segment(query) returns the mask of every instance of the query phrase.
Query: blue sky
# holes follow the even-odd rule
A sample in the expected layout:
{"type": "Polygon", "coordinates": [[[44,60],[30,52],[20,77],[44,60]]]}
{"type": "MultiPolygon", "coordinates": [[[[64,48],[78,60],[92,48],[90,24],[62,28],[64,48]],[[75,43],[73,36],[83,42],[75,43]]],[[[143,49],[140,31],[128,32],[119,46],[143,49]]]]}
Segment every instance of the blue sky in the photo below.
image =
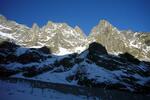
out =
{"type": "Polygon", "coordinates": [[[150,0],[0,0],[0,14],[1,14],[5,16],[9,19],[17,21],[19,23],[25,24],[30,27],[31,27],[34,22],[35,22],[40,26],[42,26],[47,23],[48,19],[49,20],[56,22],[65,22],[69,24],[69,25],[73,27],[76,25],[80,26],[86,34],[88,34],[94,26],[98,24],[101,19],[105,19],[118,28],[122,30],[129,29],[133,30],[134,31],[139,31],[150,32],[150,0]]]}

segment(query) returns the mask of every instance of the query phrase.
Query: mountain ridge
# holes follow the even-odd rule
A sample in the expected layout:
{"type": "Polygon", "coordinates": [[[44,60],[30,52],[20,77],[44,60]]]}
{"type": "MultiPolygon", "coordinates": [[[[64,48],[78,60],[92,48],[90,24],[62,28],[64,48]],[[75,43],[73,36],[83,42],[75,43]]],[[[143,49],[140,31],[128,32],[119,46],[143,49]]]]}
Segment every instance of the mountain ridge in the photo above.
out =
{"type": "Polygon", "coordinates": [[[150,34],[139,32],[125,31],[121,31],[112,25],[107,21],[106,20],[102,20],[94,27],[93,27],[89,36],[86,36],[82,29],[78,26],[72,27],[65,23],[57,23],[50,21],[49,20],[45,26],[40,27],[35,23],[34,22],[31,28],[26,26],[26,25],[19,24],[13,21],[8,20],[3,16],[1,14],[0,19],[0,26],[1,24],[0,30],[1,34],[0,36],[3,38],[8,38],[14,40],[17,44],[29,47],[47,46],[51,48],[53,53],[61,55],[61,51],[65,51],[64,55],[65,54],[74,53],[79,53],[86,49],[90,43],[95,42],[101,43],[101,44],[105,46],[108,52],[114,53],[116,54],[128,52],[134,56],[138,58],[145,59],[149,59],[150,57],[150,45],[149,47],[150,41],[150,34]],[[9,33],[7,34],[4,33],[9,33]]]}

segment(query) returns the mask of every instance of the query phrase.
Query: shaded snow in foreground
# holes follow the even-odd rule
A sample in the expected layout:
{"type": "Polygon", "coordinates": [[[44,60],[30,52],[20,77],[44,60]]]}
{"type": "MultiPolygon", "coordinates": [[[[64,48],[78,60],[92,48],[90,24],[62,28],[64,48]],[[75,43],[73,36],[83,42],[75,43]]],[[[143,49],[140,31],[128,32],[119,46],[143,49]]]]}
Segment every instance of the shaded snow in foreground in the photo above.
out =
{"type": "MultiPolygon", "coordinates": [[[[36,76],[32,78],[29,78],[35,80],[39,80],[47,82],[58,83],[72,85],[77,85],[77,81],[71,81],[71,82],[66,80],[67,77],[71,75],[74,75],[76,72],[79,66],[77,65],[75,65],[71,70],[64,72],[53,72],[56,70],[60,68],[59,66],[59,68],[55,68],[52,70],[42,74],[36,76]]],[[[21,72],[20,74],[17,74],[10,77],[14,77],[21,78],[27,78],[23,76],[21,72]]]]}
{"type": "Polygon", "coordinates": [[[14,83],[9,83],[2,81],[0,81],[0,94],[1,100],[88,100],[86,99],[91,100],[99,100],[99,98],[86,96],[82,95],[64,94],[66,93],[59,92],[55,90],[49,89],[45,89],[33,88],[28,85],[24,84],[14,83]]]}
{"type": "MultiPolygon", "coordinates": [[[[73,66],[74,67],[69,70],[70,71],[62,72],[55,72],[55,70],[61,69],[61,67],[63,68],[63,66],[59,67],[47,72],[36,76],[30,79],[36,80],[40,80],[42,81],[56,83],[65,84],[78,86],[77,81],[77,80],[68,81],[67,78],[68,77],[76,74],[79,70],[84,73],[86,74],[84,75],[86,75],[88,79],[95,79],[95,81],[99,83],[103,83],[104,82],[113,84],[117,83],[121,83],[121,81],[117,79],[117,78],[121,79],[123,75],[125,77],[126,77],[130,76],[127,74],[122,70],[115,71],[111,71],[101,67],[96,66],[98,65],[93,64],[89,64],[85,62],[82,62],[82,65],[86,65],[87,66],[82,66],[82,67],[77,64],[73,66]]],[[[143,85],[150,80],[150,77],[143,77],[138,74],[135,74],[131,75],[131,76],[138,80],[137,83],[138,84],[143,85]]],[[[21,75],[23,74],[16,74],[18,75],[14,75],[11,77],[25,78],[25,77],[21,75]]],[[[135,90],[127,84],[124,84],[126,87],[127,88],[131,91],[135,90]]]]}

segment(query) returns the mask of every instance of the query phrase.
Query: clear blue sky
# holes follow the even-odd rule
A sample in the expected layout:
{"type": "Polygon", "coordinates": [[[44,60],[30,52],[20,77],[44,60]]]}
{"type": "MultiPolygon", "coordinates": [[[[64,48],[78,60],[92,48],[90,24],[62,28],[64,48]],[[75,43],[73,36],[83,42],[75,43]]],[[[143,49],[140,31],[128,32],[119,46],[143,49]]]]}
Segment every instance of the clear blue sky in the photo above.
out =
{"type": "Polygon", "coordinates": [[[102,19],[106,19],[107,20],[115,26],[122,30],[129,29],[133,30],[134,31],[139,31],[150,32],[150,0],[0,0],[0,14],[1,14],[5,16],[9,19],[17,21],[19,23],[25,24],[30,27],[31,27],[34,22],[38,23],[41,27],[42,26],[47,23],[48,19],[49,20],[56,22],[65,22],[72,26],[73,27],[76,25],[80,26],[87,35],[93,27],[94,26],[102,19]]]}

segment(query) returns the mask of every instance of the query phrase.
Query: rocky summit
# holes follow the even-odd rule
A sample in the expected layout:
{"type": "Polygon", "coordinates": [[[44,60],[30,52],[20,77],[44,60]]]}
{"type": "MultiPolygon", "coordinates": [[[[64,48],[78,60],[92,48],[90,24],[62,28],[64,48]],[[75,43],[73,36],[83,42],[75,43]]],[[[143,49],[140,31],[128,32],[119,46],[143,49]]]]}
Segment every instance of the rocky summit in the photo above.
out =
{"type": "Polygon", "coordinates": [[[149,44],[150,38],[150,33],[138,32],[134,32],[127,30],[129,31],[120,31],[115,27],[110,24],[110,23],[105,20],[102,20],[98,25],[93,28],[88,38],[89,41],[95,41],[104,45],[108,51],[108,52],[115,53],[120,54],[118,53],[123,53],[127,52],[131,54],[140,59],[145,59],[150,58],[150,48],[149,44]]]}

